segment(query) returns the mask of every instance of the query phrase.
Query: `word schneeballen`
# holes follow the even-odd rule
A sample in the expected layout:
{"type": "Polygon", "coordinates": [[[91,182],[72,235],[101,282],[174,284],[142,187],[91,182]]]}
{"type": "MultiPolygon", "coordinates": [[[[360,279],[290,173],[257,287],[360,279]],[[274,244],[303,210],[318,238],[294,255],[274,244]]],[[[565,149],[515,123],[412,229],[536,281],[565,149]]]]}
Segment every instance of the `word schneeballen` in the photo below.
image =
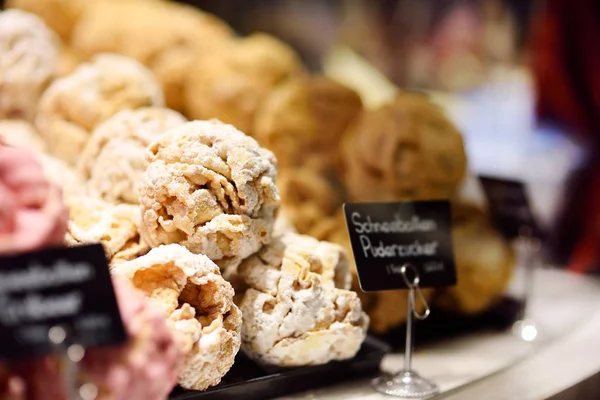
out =
{"type": "Polygon", "coordinates": [[[408,220],[401,219],[399,215],[395,214],[392,221],[372,221],[371,217],[367,215],[365,219],[359,212],[353,212],[351,216],[351,221],[355,231],[359,236],[361,246],[365,259],[370,257],[377,258],[410,257],[427,256],[432,256],[436,254],[438,241],[421,242],[417,240],[409,244],[386,244],[381,240],[374,244],[368,235],[373,233],[384,234],[427,232],[436,231],[437,225],[435,221],[425,219],[421,220],[418,216],[414,215],[408,220]]]}
{"type": "Polygon", "coordinates": [[[93,266],[86,263],[70,263],[63,261],[57,261],[51,266],[32,265],[22,270],[0,272],[0,322],[5,325],[12,326],[27,322],[33,322],[50,318],[66,317],[78,314],[82,306],[83,293],[77,289],[49,295],[43,295],[35,292],[40,290],[75,284],[93,279],[95,274],[93,266]],[[11,293],[27,292],[26,296],[10,297],[11,293]]]}

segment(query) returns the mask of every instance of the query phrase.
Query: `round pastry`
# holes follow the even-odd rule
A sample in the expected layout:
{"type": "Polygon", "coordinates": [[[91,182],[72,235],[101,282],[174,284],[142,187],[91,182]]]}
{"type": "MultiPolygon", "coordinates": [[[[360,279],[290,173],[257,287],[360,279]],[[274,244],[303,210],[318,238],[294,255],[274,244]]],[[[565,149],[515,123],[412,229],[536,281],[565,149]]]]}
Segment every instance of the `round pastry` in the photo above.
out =
{"type": "Polygon", "coordinates": [[[345,251],[339,246],[296,234],[289,234],[275,239],[272,243],[262,248],[258,253],[243,261],[239,268],[239,273],[249,287],[241,303],[242,312],[244,316],[242,330],[242,348],[249,357],[265,363],[281,366],[295,366],[323,364],[330,361],[351,358],[357,353],[366,335],[368,319],[355,292],[346,290],[350,285],[350,274],[348,261],[345,251]]]}
{"type": "Polygon", "coordinates": [[[240,311],[233,302],[234,291],[230,284],[223,279],[216,264],[203,255],[193,254],[180,245],[173,244],[158,247],[152,250],[146,255],[115,267],[112,271],[114,275],[128,279],[136,287],[142,290],[154,305],[160,308],[169,320],[174,331],[180,334],[185,354],[183,369],[179,377],[179,384],[185,389],[203,390],[218,384],[233,364],[235,356],[240,349],[240,332],[242,320],[240,311]]]}
{"type": "Polygon", "coordinates": [[[297,233],[296,229],[290,218],[289,218],[287,214],[284,210],[280,210],[275,221],[273,229],[273,236],[279,236],[288,233],[297,233]]]}
{"type": "Polygon", "coordinates": [[[59,188],[49,183],[45,177],[42,168],[32,155],[23,150],[9,147],[0,143],[0,253],[16,253],[29,251],[61,244],[67,227],[68,214],[59,188]]]}
{"type": "Polygon", "coordinates": [[[486,310],[498,300],[505,291],[510,281],[515,262],[515,257],[513,249],[510,245],[491,225],[487,217],[483,211],[473,206],[462,204],[455,204],[453,208],[453,235],[455,258],[457,273],[457,285],[439,290],[435,300],[439,307],[462,314],[475,314],[486,310]]]}
{"type": "Polygon", "coordinates": [[[44,23],[40,18],[35,15],[19,10],[0,11],[0,76],[0,118],[22,119],[30,120],[34,118],[39,98],[46,87],[58,72],[59,38],[44,23]]]}
{"type": "Polygon", "coordinates": [[[7,145],[25,150],[41,153],[45,151],[46,147],[45,143],[35,128],[30,122],[23,120],[13,120],[7,119],[5,120],[0,120],[0,136],[7,145]]]}
{"type": "Polygon", "coordinates": [[[362,103],[358,94],[351,89],[322,76],[314,77],[298,77],[280,85],[272,91],[258,111],[252,134],[261,144],[274,152],[278,159],[280,168],[306,166],[323,171],[339,168],[339,143],[343,134],[362,109],[362,103]]]}
{"type": "Polygon", "coordinates": [[[245,38],[232,42],[220,51],[198,61],[188,72],[185,90],[187,113],[190,118],[199,119],[217,118],[251,135],[256,111],[274,86],[302,72],[302,66],[296,54],[289,46],[266,34],[255,34],[245,38]]]}
{"type": "Polygon", "coordinates": [[[62,160],[46,154],[39,153],[35,155],[38,162],[42,165],[45,177],[51,182],[62,189],[63,195],[67,200],[72,197],[77,196],[83,196],[87,195],[86,184],[84,180],[75,170],[62,160]]]}
{"type": "Polygon", "coordinates": [[[17,8],[35,14],[43,19],[45,23],[65,41],[68,40],[73,29],[88,0],[5,0],[5,8],[17,8]]]}
{"type": "Polygon", "coordinates": [[[140,216],[138,207],[124,204],[112,205],[100,199],[89,197],[73,197],[68,199],[68,205],[70,212],[70,219],[67,233],[65,237],[65,244],[69,246],[75,246],[83,244],[101,243],[104,247],[107,258],[110,262],[111,267],[119,263],[133,259],[149,252],[149,246],[139,237],[138,228],[140,216]]]}
{"type": "Polygon", "coordinates": [[[164,98],[160,87],[150,72],[134,60],[114,54],[102,54],[93,58],[92,62],[79,65],[72,74],[55,80],[44,93],[40,101],[36,124],[41,133],[45,138],[51,153],[72,165],[75,164],[92,131],[96,126],[121,110],[164,105],[164,98]]]}
{"type": "Polygon", "coordinates": [[[341,197],[327,179],[317,172],[309,168],[295,168],[291,169],[285,169],[279,172],[277,180],[277,184],[281,198],[282,207],[286,210],[287,215],[299,233],[304,234],[310,233],[312,229],[330,215],[341,205],[342,201],[341,197]]]}
{"type": "Polygon", "coordinates": [[[453,198],[466,171],[466,156],[461,135],[439,108],[422,95],[405,93],[398,96],[393,103],[385,105],[375,110],[365,112],[345,138],[344,144],[345,181],[349,194],[353,201],[394,201],[403,200],[453,198]]]}
{"type": "Polygon", "coordinates": [[[85,57],[104,52],[118,53],[135,59],[146,66],[153,72],[164,89],[167,107],[183,112],[183,81],[185,73],[198,57],[209,57],[212,52],[222,47],[221,43],[231,40],[232,31],[225,23],[214,16],[203,12],[191,6],[164,1],[120,1],[95,1],[88,12],[84,14],[73,34],[72,46],[85,57]]]}
{"type": "Polygon", "coordinates": [[[186,120],[182,115],[172,110],[156,107],[150,107],[134,110],[123,110],[96,127],[79,158],[78,169],[83,177],[88,181],[88,186],[91,193],[113,203],[122,203],[139,204],[139,186],[144,172],[147,166],[147,162],[145,158],[147,146],[167,130],[184,124],[186,120]]]}
{"type": "Polygon", "coordinates": [[[206,255],[224,268],[235,264],[259,250],[261,246],[270,241],[273,225],[279,206],[279,196],[275,185],[276,161],[272,153],[260,147],[256,141],[233,127],[215,120],[189,122],[164,134],[149,147],[148,158],[150,163],[142,179],[140,202],[142,206],[142,220],[140,232],[145,241],[155,248],[160,244],[179,243],[194,253],[206,255]]]}

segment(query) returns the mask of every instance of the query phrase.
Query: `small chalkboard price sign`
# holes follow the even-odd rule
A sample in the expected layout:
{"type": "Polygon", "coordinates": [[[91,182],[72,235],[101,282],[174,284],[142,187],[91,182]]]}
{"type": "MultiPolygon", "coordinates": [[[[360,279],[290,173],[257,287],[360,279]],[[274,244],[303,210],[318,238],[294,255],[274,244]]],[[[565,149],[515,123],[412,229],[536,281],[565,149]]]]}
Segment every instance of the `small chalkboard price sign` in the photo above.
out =
{"type": "Polygon", "coordinates": [[[529,230],[529,235],[539,238],[542,234],[541,230],[532,211],[528,197],[526,187],[524,183],[520,181],[486,176],[480,176],[479,179],[481,183],[486,197],[488,201],[489,210],[495,226],[507,239],[512,240],[522,235],[524,227],[529,230]]]}
{"type": "Polygon", "coordinates": [[[344,205],[344,211],[361,288],[364,292],[397,289],[409,289],[402,274],[402,267],[407,263],[412,265],[419,273],[420,287],[437,287],[456,285],[456,277],[451,230],[451,207],[449,201],[419,201],[395,203],[349,203],[344,205]]]}
{"type": "Polygon", "coordinates": [[[69,248],[56,248],[10,256],[0,257],[0,359],[9,359],[15,357],[40,356],[56,351],[48,339],[48,333],[51,328],[58,326],[64,329],[69,343],[89,347],[119,344],[126,340],[126,335],[119,311],[104,251],[100,244],[69,248]]]}

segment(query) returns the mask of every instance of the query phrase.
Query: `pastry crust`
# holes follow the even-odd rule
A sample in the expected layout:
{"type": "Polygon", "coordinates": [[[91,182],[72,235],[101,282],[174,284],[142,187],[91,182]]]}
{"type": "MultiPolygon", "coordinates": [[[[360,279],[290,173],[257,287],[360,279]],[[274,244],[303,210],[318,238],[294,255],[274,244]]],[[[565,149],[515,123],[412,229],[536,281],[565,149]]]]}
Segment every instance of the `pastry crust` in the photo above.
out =
{"type": "Polygon", "coordinates": [[[291,77],[302,73],[303,69],[298,57],[292,48],[275,38],[265,34],[254,34],[245,38],[232,42],[219,51],[210,56],[199,60],[188,72],[185,93],[187,113],[190,118],[197,119],[217,118],[251,135],[256,112],[262,102],[275,86],[291,77]]]}
{"type": "Polygon", "coordinates": [[[148,252],[150,247],[138,235],[139,216],[140,212],[138,207],[123,204],[119,205],[113,205],[96,198],[88,197],[77,197],[68,199],[70,215],[69,227],[65,239],[65,243],[70,246],[75,246],[83,244],[100,243],[104,246],[105,252],[112,267],[122,262],[136,258],[148,252]]]}
{"type": "Polygon", "coordinates": [[[275,185],[276,161],[272,153],[260,147],[254,140],[231,126],[214,120],[189,122],[162,135],[159,140],[150,145],[148,155],[149,165],[144,175],[141,187],[142,222],[140,232],[143,238],[154,247],[160,244],[180,243],[194,253],[204,254],[224,267],[235,264],[259,250],[261,246],[270,241],[274,222],[279,206],[279,196],[275,185]]]}
{"type": "Polygon", "coordinates": [[[322,76],[293,78],[275,88],[269,95],[257,113],[253,134],[261,144],[274,152],[280,162],[280,168],[297,167],[309,167],[318,171],[340,170],[340,149],[339,142],[350,124],[361,112],[362,103],[358,94],[351,89],[322,76]]]}
{"type": "Polygon", "coordinates": [[[183,369],[179,378],[179,384],[186,389],[204,390],[211,386],[217,385],[233,364],[235,356],[240,349],[240,333],[242,320],[240,311],[233,302],[234,291],[230,284],[223,279],[216,264],[202,254],[193,254],[180,245],[172,244],[157,247],[144,256],[132,261],[118,265],[112,272],[115,275],[127,279],[146,294],[152,303],[161,309],[164,315],[169,319],[172,329],[180,335],[185,356],[183,369]]]}
{"type": "Polygon", "coordinates": [[[81,174],[88,182],[90,193],[112,203],[120,203],[139,204],[139,187],[144,172],[147,167],[146,154],[146,148],[163,133],[168,130],[184,124],[186,120],[181,114],[169,109],[157,107],[150,107],[134,110],[123,110],[96,127],[83,150],[78,163],[78,169],[81,174]]]}
{"type": "Polygon", "coordinates": [[[147,69],[134,60],[114,54],[102,54],[93,58],[92,62],[79,65],[72,74],[55,80],[45,92],[40,100],[39,110],[35,122],[41,133],[45,138],[51,153],[72,165],[76,164],[78,158],[92,131],[96,126],[121,110],[134,109],[151,106],[163,106],[164,98],[158,83],[147,69]]]}
{"type": "Polygon", "coordinates": [[[86,58],[98,53],[109,52],[121,54],[135,59],[146,66],[155,74],[165,93],[167,107],[180,111],[184,110],[183,87],[185,72],[199,59],[207,57],[222,47],[222,43],[232,40],[233,32],[224,22],[214,16],[187,5],[164,1],[118,0],[120,1],[94,1],[88,12],[84,14],[73,33],[72,46],[86,58]]]}
{"type": "Polygon", "coordinates": [[[13,9],[0,12],[0,65],[0,118],[33,120],[39,99],[46,87],[58,72],[59,54],[60,41],[56,34],[49,29],[40,18],[35,15],[19,10],[13,9]]]}
{"type": "Polygon", "coordinates": [[[352,201],[383,201],[416,200],[453,198],[466,171],[466,156],[461,135],[439,108],[422,95],[405,93],[398,96],[393,103],[382,106],[378,109],[365,112],[353,128],[349,130],[344,142],[345,183],[352,201]]]}
{"type": "Polygon", "coordinates": [[[241,307],[244,318],[242,330],[242,348],[247,355],[256,360],[266,363],[281,366],[315,365],[353,357],[359,349],[365,337],[369,319],[363,312],[357,294],[346,289],[350,286],[350,275],[346,254],[341,247],[305,236],[294,234],[289,234],[277,239],[240,265],[239,274],[249,286],[241,303],[241,307]]]}
{"type": "Polygon", "coordinates": [[[23,120],[13,120],[8,119],[4,120],[0,120],[0,136],[6,145],[42,154],[47,149],[45,143],[35,128],[30,122],[23,120]]]}
{"type": "Polygon", "coordinates": [[[81,15],[87,3],[91,2],[88,0],[6,0],[5,4],[6,8],[17,8],[37,15],[55,32],[59,35],[62,40],[67,41],[70,37],[72,31],[78,19],[81,15]]]}
{"type": "Polygon", "coordinates": [[[38,153],[36,157],[43,167],[44,173],[47,179],[54,184],[62,189],[63,195],[67,201],[72,197],[85,196],[88,194],[85,181],[73,168],[63,161],[47,154],[38,153]]]}

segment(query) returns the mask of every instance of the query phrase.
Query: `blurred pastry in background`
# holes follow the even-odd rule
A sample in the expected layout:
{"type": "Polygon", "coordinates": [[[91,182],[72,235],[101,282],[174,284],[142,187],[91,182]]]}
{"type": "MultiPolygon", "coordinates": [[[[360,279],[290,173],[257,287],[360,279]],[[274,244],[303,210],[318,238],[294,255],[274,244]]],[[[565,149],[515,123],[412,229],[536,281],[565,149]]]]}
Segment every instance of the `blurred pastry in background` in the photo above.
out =
{"type": "Polygon", "coordinates": [[[366,111],[344,138],[345,181],[350,199],[354,201],[384,201],[446,199],[454,197],[466,172],[466,155],[461,134],[444,114],[440,108],[429,101],[425,95],[413,93],[403,93],[398,96],[393,103],[385,105],[375,110],[366,111]]]}
{"type": "Polygon", "coordinates": [[[281,198],[281,202],[282,206],[285,210],[286,215],[297,231],[302,234],[309,234],[315,226],[320,223],[326,218],[332,215],[342,202],[341,196],[326,178],[317,172],[309,168],[290,168],[279,171],[277,179],[277,185],[281,198]]]}
{"type": "Polygon", "coordinates": [[[198,59],[209,58],[214,51],[220,49],[224,42],[232,40],[233,33],[227,24],[216,17],[190,6],[166,1],[123,1],[94,1],[83,15],[74,30],[70,46],[87,59],[98,53],[118,53],[135,59],[150,69],[159,81],[164,91],[167,106],[178,111],[184,111],[183,87],[185,74],[198,59]]]}
{"type": "Polygon", "coordinates": [[[46,144],[37,130],[30,122],[24,120],[0,119],[0,136],[5,144],[21,149],[38,153],[42,153],[46,151],[46,144]]]}
{"type": "Polygon", "coordinates": [[[0,75],[0,118],[22,119],[30,120],[34,118],[39,99],[46,87],[57,74],[59,67],[59,51],[60,41],[56,34],[48,28],[40,18],[33,14],[20,10],[12,9],[0,12],[0,75]]]}
{"type": "Polygon", "coordinates": [[[164,105],[164,97],[160,86],[150,71],[133,59],[114,54],[101,54],[93,58],[91,62],[79,65],[72,73],[54,81],[44,93],[41,99],[36,119],[36,125],[48,144],[50,153],[67,162],[71,165],[75,165],[94,128],[121,110],[164,105]]]}
{"type": "Polygon", "coordinates": [[[84,196],[88,195],[86,183],[82,176],[72,167],[65,162],[57,158],[47,154],[37,153],[36,157],[43,167],[44,174],[49,181],[62,189],[63,195],[67,202],[69,198],[79,196],[84,196]]]}
{"type": "Polygon", "coordinates": [[[99,125],[94,129],[80,156],[78,164],[78,170],[87,182],[90,193],[112,203],[120,203],[139,204],[139,188],[143,174],[148,164],[146,157],[147,147],[163,133],[173,128],[183,125],[186,121],[185,117],[175,111],[166,108],[156,107],[147,107],[134,110],[125,110],[121,111],[99,125]]]}
{"type": "Polygon", "coordinates": [[[278,159],[280,168],[295,167],[308,167],[321,171],[339,170],[340,158],[339,142],[351,122],[358,116],[362,109],[361,99],[357,93],[341,84],[322,76],[298,77],[280,85],[273,90],[258,110],[252,134],[261,144],[274,152],[278,159]]]}
{"type": "Polygon", "coordinates": [[[191,119],[205,119],[216,118],[237,128],[251,135],[257,111],[262,103],[274,87],[290,78],[303,73],[303,67],[296,53],[291,47],[275,38],[265,34],[254,34],[247,37],[231,42],[209,57],[202,58],[189,69],[185,89],[187,115],[191,119]]]}

